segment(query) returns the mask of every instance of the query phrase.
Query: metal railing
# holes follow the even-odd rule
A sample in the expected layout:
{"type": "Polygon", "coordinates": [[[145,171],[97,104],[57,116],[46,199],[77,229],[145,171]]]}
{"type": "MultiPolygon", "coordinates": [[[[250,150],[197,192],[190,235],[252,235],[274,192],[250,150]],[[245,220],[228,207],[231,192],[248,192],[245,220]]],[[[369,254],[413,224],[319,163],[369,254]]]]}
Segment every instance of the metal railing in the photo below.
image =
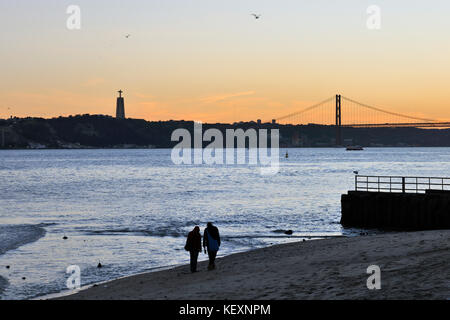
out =
{"type": "Polygon", "coordinates": [[[450,191],[450,177],[422,177],[400,176],[371,176],[355,175],[355,191],[380,192],[416,193],[424,193],[428,190],[450,191]]]}

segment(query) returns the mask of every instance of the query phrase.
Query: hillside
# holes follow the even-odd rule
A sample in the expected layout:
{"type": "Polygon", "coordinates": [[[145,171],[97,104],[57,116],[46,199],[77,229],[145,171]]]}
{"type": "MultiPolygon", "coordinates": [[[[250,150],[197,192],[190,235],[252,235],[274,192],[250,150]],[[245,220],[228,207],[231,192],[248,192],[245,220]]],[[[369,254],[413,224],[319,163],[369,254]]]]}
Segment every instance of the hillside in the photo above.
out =
{"type": "MultiPolygon", "coordinates": [[[[110,116],[98,115],[80,115],[48,119],[38,118],[22,118],[0,119],[0,148],[12,149],[21,148],[171,148],[178,142],[171,142],[171,133],[178,128],[187,128],[192,134],[194,122],[190,121],[177,121],[151,122],[140,119],[116,119],[110,116]]],[[[399,147],[405,146],[450,147],[450,129],[444,129],[390,128],[342,128],[344,145],[356,145],[380,147],[388,146],[399,147]]],[[[204,124],[202,129],[216,128],[225,133],[225,129],[276,128],[280,129],[280,147],[335,147],[335,126],[307,125],[299,126],[271,124],[258,124],[254,122],[242,122],[233,124],[204,124]]]]}

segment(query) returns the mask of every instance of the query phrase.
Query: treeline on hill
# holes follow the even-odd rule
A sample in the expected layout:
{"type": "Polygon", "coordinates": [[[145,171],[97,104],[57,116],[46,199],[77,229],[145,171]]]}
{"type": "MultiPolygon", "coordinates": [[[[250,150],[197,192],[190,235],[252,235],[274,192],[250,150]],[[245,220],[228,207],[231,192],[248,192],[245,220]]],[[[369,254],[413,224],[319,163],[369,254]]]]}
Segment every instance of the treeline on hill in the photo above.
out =
{"type": "Polygon", "coordinates": [[[146,147],[150,146],[159,147],[169,147],[171,134],[174,129],[181,127],[188,126],[188,123],[183,121],[159,122],[148,122],[144,120],[136,119],[116,119],[109,116],[95,115],[81,115],[79,116],[62,117],[49,119],[35,118],[26,118],[20,119],[16,118],[0,121],[0,127],[6,127],[6,143],[9,147],[20,148],[24,148],[38,144],[50,148],[75,147],[78,145],[82,147],[107,148],[125,146],[137,146],[146,147]]]}
{"type": "MultiPolygon", "coordinates": [[[[98,115],[78,115],[48,119],[38,118],[14,118],[6,120],[0,120],[0,130],[4,129],[6,138],[5,147],[10,148],[112,148],[135,148],[139,147],[150,148],[170,148],[176,145],[179,141],[171,141],[172,133],[177,129],[183,128],[189,131],[193,140],[194,134],[194,121],[167,121],[151,122],[140,119],[117,119],[110,116],[98,115]]],[[[244,130],[255,127],[255,123],[251,122],[237,125],[225,124],[203,124],[204,131],[210,128],[217,128],[225,134],[226,129],[235,129],[240,128],[244,130]]],[[[204,142],[205,147],[211,142],[204,142]]]]}
{"type": "MultiPolygon", "coordinates": [[[[151,122],[139,119],[116,119],[110,116],[98,115],[81,115],[48,119],[36,118],[13,118],[5,120],[0,120],[0,148],[145,148],[170,148],[178,143],[171,141],[171,136],[174,130],[181,128],[189,130],[193,138],[194,121],[175,121],[151,122]]],[[[411,128],[342,128],[343,145],[384,146],[450,146],[450,129],[434,130],[411,128]]],[[[258,124],[254,122],[242,122],[235,124],[203,124],[203,130],[214,128],[218,129],[225,135],[226,129],[241,129],[246,130],[250,128],[280,129],[280,147],[332,147],[336,145],[335,139],[336,131],[335,126],[310,125],[296,126],[292,125],[264,124],[258,124]]],[[[204,146],[210,143],[204,141],[204,146]]]]}

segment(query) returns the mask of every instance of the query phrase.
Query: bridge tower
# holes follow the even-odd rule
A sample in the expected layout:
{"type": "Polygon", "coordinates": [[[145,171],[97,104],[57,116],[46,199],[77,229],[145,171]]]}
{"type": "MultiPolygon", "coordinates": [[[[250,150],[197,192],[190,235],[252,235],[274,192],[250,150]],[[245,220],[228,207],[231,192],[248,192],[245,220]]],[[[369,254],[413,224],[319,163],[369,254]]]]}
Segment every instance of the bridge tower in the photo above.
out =
{"type": "Polygon", "coordinates": [[[341,95],[336,95],[336,145],[338,146],[342,145],[342,140],[341,113],[341,95]]]}

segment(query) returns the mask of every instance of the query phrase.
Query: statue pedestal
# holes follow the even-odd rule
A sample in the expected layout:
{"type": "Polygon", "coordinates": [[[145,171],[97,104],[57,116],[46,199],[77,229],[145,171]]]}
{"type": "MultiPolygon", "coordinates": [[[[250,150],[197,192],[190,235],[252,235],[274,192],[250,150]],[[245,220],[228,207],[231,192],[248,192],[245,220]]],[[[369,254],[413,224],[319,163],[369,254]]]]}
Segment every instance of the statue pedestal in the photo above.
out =
{"type": "Polygon", "coordinates": [[[121,119],[125,119],[125,112],[124,103],[124,99],[123,97],[119,97],[117,98],[116,113],[116,118],[121,119]]]}

